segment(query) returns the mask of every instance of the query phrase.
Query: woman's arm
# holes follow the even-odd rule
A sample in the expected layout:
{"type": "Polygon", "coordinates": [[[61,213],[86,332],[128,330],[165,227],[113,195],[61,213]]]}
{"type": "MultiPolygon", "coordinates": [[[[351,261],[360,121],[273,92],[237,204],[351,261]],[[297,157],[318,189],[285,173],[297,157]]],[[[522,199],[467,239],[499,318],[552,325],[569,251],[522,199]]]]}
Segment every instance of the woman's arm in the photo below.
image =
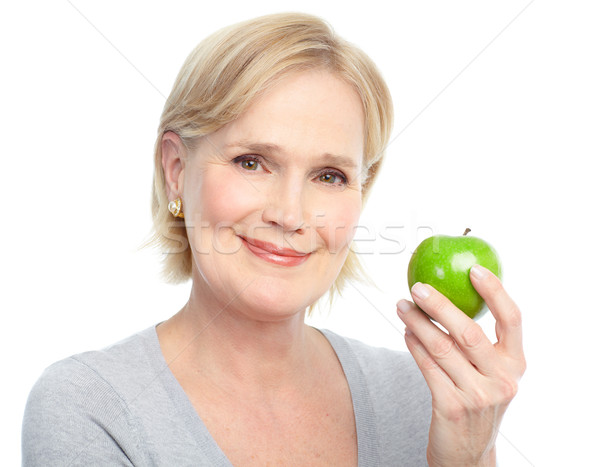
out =
{"type": "Polygon", "coordinates": [[[517,391],[518,382],[526,367],[522,344],[521,314],[517,306],[507,294],[498,278],[485,268],[473,267],[470,274],[473,285],[486,302],[496,321],[497,342],[492,344],[479,325],[459,310],[445,297],[430,286],[413,287],[412,294],[416,304],[403,300],[398,303],[398,314],[405,324],[407,329],[405,337],[408,348],[422,372],[432,393],[432,414],[427,455],[430,466],[495,466],[495,442],[504,413],[517,391]],[[448,333],[433,324],[418,307],[442,325],[448,333]]]}

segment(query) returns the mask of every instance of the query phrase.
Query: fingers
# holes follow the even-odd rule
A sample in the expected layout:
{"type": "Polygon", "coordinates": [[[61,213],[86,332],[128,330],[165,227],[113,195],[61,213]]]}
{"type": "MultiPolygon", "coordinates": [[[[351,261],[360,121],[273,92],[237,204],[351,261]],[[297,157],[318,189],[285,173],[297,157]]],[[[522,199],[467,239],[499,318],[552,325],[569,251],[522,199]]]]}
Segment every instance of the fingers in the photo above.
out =
{"type": "Polygon", "coordinates": [[[471,268],[470,275],[471,281],[474,287],[484,300],[496,320],[496,331],[498,342],[498,346],[507,354],[515,358],[524,360],[523,354],[521,312],[515,303],[506,292],[499,279],[487,269],[481,266],[477,265],[471,268]]]}
{"type": "Polygon", "coordinates": [[[454,392],[456,386],[454,382],[445,371],[428,352],[417,336],[407,329],[405,333],[405,338],[408,350],[412,355],[418,367],[419,367],[432,394],[433,399],[439,403],[443,403],[443,399],[450,397],[454,392]]]}
{"type": "MultiPolygon", "coordinates": [[[[493,346],[479,325],[457,308],[443,295],[427,284],[415,284],[411,292],[416,303],[421,309],[445,328],[470,363],[476,367],[483,375],[490,375],[497,366],[497,354],[493,346]]],[[[424,340],[424,336],[418,334],[416,329],[408,326],[417,336],[428,349],[428,340],[424,340]]],[[[404,322],[408,325],[407,320],[403,318],[404,322]]],[[[440,329],[438,333],[445,334],[440,329]]]]}
{"type": "Polygon", "coordinates": [[[421,346],[416,346],[411,351],[422,371],[434,372],[442,370],[457,386],[466,389],[475,385],[480,375],[472,363],[457,345],[455,339],[437,327],[417,306],[410,302],[403,300],[398,303],[398,314],[407,327],[407,345],[418,342],[421,346]],[[415,336],[411,339],[410,335],[415,336]]]}

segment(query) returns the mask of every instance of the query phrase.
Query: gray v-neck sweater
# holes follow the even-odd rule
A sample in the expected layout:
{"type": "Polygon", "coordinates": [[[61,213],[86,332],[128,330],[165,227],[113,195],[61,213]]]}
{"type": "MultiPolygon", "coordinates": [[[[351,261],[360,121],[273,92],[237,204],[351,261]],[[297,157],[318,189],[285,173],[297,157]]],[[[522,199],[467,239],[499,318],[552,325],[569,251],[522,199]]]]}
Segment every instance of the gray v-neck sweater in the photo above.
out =
{"type": "MultiPolygon", "coordinates": [[[[58,362],[46,369],[32,390],[25,410],[22,438],[23,466],[83,465],[188,466],[233,467],[210,434],[163,358],[154,326],[102,350],[83,353],[58,362]]],[[[431,413],[431,396],[425,381],[409,353],[373,347],[326,330],[321,330],[331,344],[341,363],[350,388],[354,409],[358,441],[359,467],[427,465],[425,456],[431,413]]]]}

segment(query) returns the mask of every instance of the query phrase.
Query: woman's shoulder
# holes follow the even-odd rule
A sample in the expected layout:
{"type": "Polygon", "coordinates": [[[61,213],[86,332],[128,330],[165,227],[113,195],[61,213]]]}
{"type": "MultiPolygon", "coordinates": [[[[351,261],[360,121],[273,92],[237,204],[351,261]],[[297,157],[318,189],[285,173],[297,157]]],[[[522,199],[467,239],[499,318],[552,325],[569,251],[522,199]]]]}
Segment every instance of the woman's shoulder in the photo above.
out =
{"type": "Polygon", "coordinates": [[[100,459],[104,462],[111,459],[122,464],[123,448],[137,450],[141,442],[130,409],[130,402],[152,376],[148,370],[149,364],[143,361],[148,358],[145,348],[149,329],[103,349],[77,354],[56,362],[45,369],[34,385],[28,397],[23,420],[23,465],[37,465],[43,458],[48,466],[72,460],[75,464],[100,459]],[[114,443],[114,436],[119,433],[128,433],[120,439],[121,447],[114,443]],[[88,457],[92,454],[98,457],[88,457]]]}
{"type": "Polygon", "coordinates": [[[100,391],[104,386],[107,391],[116,392],[125,400],[128,385],[143,387],[147,382],[145,376],[156,364],[156,357],[153,353],[153,328],[149,328],[101,349],[88,351],[73,355],[54,363],[44,370],[34,387],[41,387],[52,392],[85,390],[89,384],[100,391]]]}
{"type": "Polygon", "coordinates": [[[64,399],[89,403],[105,401],[111,397],[125,404],[131,395],[137,394],[155,377],[158,358],[155,354],[158,350],[154,328],[149,328],[102,349],[83,352],[55,362],[45,369],[33,387],[29,399],[29,404],[46,401],[55,404],[64,399]],[[89,397],[92,391],[96,397],[89,397]]]}

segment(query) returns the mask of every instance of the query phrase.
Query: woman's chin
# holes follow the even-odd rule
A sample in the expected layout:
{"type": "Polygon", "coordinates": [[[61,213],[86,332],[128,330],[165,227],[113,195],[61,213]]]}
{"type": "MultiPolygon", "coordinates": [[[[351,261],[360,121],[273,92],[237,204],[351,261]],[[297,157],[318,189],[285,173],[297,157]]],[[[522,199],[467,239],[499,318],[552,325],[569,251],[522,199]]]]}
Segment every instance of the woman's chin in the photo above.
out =
{"type": "Polygon", "coordinates": [[[308,295],[290,293],[289,289],[279,291],[271,289],[261,293],[253,292],[249,294],[244,294],[240,297],[242,304],[241,311],[247,316],[266,321],[276,321],[288,319],[305,311],[318,297],[310,301],[308,295]]]}

